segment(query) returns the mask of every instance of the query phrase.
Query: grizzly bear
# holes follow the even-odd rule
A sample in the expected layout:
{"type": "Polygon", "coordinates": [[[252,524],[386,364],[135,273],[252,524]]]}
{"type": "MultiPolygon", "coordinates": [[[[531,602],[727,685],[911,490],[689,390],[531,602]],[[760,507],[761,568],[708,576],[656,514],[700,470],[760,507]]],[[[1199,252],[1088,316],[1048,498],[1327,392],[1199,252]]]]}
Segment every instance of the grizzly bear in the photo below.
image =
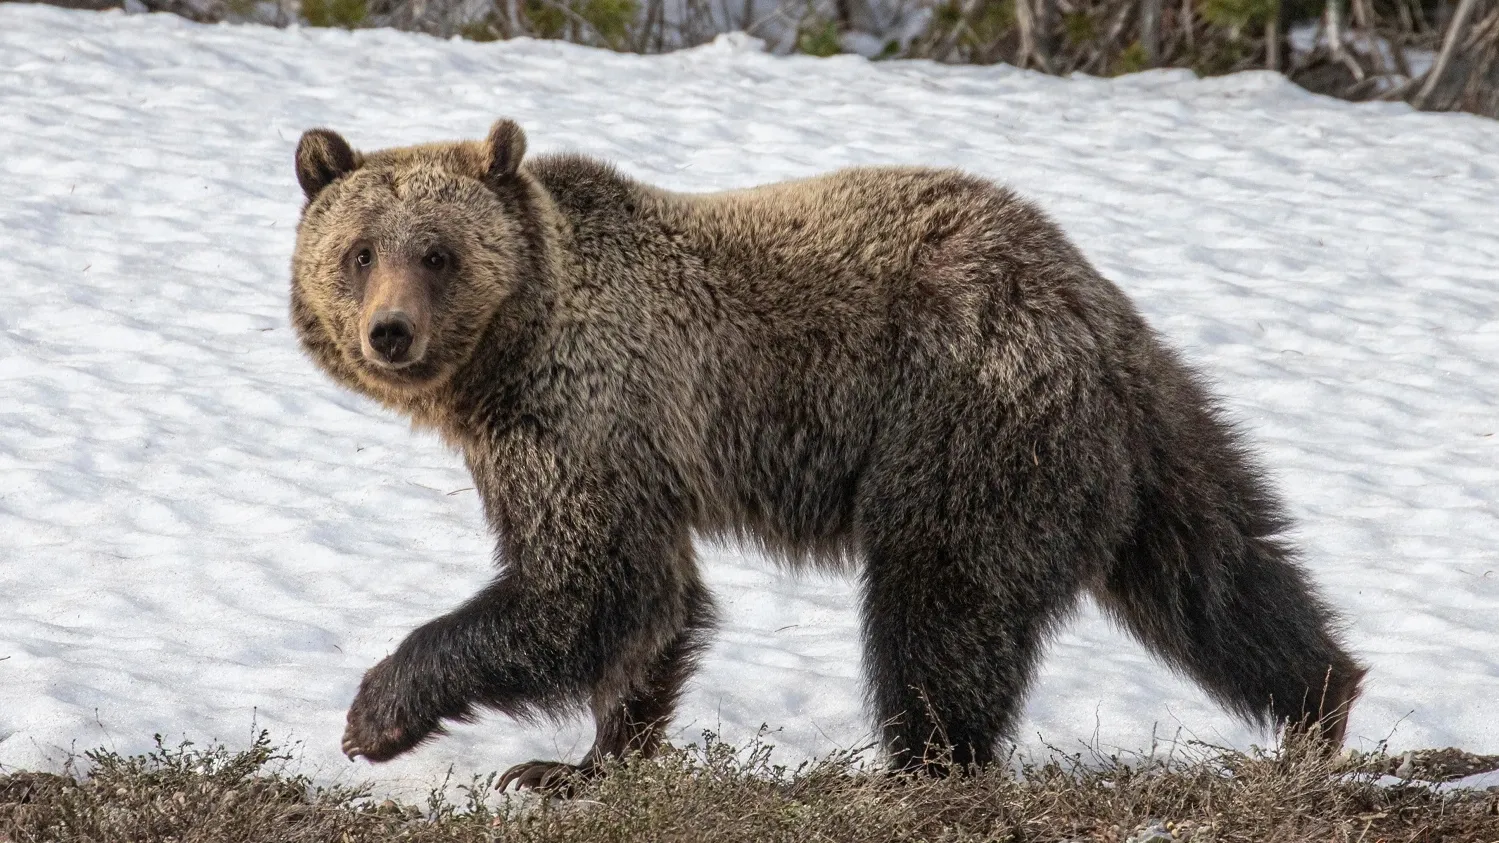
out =
{"type": "Polygon", "coordinates": [[[307,131],[296,150],[296,174],[306,196],[292,265],[291,318],[304,349],[331,378],[434,431],[463,456],[498,544],[499,575],[465,604],[417,629],[365,675],[346,718],[345,754],[383,762],[487,708],[520,717],[591,710],[597,739],[579,765],[534,761],[510,769],[500,784],[547,788],[596,772],[605,757],[653,753],[716,620],[694,549],[694,536],[749,542],[791,565],[819,565],[856,574],[862,587],[862,638],[870,701],[893,769],[938,772],[987,763],[1015,725],[1045,641],[1086,593],[1158,656],[1246,720],[1311,731],[1338,745],[1364,670],[1343,648],[1330,611],[1283,537],[1288,518],[1245,445],[1197,376],[1039,210],[997,185],[957,171],[894,167],[849,169],[805,180],[706,194],[679,194],[630,180],[605,163],[571,154],[524,159],[525,139],[517,124],[501,119],[484,139],[359,153],[331,130],[307,131]]]}

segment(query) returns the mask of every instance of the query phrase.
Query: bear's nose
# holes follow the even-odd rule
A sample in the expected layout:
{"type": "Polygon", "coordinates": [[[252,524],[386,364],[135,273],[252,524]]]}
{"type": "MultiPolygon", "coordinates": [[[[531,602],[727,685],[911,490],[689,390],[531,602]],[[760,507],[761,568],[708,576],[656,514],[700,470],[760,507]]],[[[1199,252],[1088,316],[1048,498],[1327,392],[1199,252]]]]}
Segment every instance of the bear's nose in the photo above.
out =
{"type": "Polygon", "coordinates": [[[405,313],[398,311],[388,311],[376,314],[369,331],[369,345],[386,362],[396,364],[404,362],[414,340],[414,323],[405,313]]]}

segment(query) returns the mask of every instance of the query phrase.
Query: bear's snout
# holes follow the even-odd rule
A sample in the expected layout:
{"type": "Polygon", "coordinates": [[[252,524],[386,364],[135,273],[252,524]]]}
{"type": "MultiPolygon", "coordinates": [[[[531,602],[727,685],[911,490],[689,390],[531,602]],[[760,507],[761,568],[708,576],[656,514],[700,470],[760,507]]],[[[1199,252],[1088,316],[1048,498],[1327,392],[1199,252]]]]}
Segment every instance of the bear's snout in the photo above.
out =
{"type": "Polygon", "coordinates": [[[411,362],[408,358],[415,339],[415,326],[413,321],[406,313],[399,311],[384,311],[374,315],[368,335],[368,345],[380,362],[395,365],[411,362]]]}
{"type": "Polygon", "coordinates": [[[370,271],[365,287],[358,328],[362,356],[378,370],[391,371],[412,366],[423,361],[430,337],[433,316],[430,286],[420,272],[397,261],[391,261],[370,271]]]}

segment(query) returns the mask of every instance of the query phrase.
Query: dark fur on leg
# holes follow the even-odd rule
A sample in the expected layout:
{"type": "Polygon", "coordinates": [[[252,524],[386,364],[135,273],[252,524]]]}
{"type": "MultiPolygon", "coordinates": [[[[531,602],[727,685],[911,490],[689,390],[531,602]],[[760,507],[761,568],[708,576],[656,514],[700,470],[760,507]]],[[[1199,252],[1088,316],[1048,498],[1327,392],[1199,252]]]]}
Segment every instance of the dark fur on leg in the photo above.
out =
{"type": "Polygon", "coordinates": [[[998,740],[1011,733],[1048,629],[1071,603],[1061,593],[1046,607],[1033,605],[1034,595],[1022,592],[996,593],[986,600],[967,598],[962,615],[945,612],[954,589],[984,589],[986,585],[940,578],[919,586],[897,578],[881,581],[882,573],[867,575],[864,613],[866,665],[873,708],[882,730],[891,769],[899,771],[920,771],[939,775],[991,763],[998,740]]]}
{"type": "Polygon", "coordinates": [[[1084,583],[1100,575],[1109,564],[1113,537],[1130,516],[1127,457],[1116,420],[1126,416],[1091,357],[1099,351],[1084,345],[1035,354],[1054,337],[1085,329],[1071,312],[1019,302],[993,314],[1010,327],[989,326],[995,339],[983,348],[985,358],[928,361],[919,382],[905,385],[894,399],[908,405],[894,410],[877,443],[879,457],[865,478],[859,505],[861,543],[865,551],[863,622],[866,666],[874,712],[883,726],[892,769],[941,773],[992,762],[998,740],[1012,734],[1046,639],[1075,606],[1084,583]],[[987,363],[1024,372],[1024,377],[993,391],[975,372],[987,363]]]}
{"type": "Polygon", "coordinates": [[[577,782],[599,776],[607,759],[619,759],[635,753],[644,759],[653,757],[659,748],[664,730],[673,716],[685,683],[695,670],[700,656],[706,648],[717,615],[706,590],[699,587],[691,599],[688,626],[666,650],[641,687],[632,691],[624,698],[595,699],[590,706],[595,722],[595,741],[578,765],[555,761],[534,760],[513,766],[497,781],[496,788],[503,791],[513,783],[520,789],[534,789],[563,797],[569,796],[577,782]]]}
{"type": "Polygon", "coordinates": [[[460,608],[413,631],[394,653],[369,671],[348,714],[344,743],[346,755],[378,760],[389,759],[441,733],[442,720],[467,721],[481,706],[521,717],[564,710],[638,685],[649,665],[703,615],[706,598],[697,579],[690,540],[671,525],[661,503],[636,505],[595,477],[565,478],[530,472],[532,433],[520,432],[506,441],[505,472],[474,471],[483,491],[513,485],[525,487],[486,507],[492,519],[525,519],[532,523],[506,524],[511,562],[496,580],[460,608]],[[580,512],[555,492],[550,499],[564,505],[555,510],[529,505],[518,514],[508,502],[543,497],[534,487],[555,482],[598,483],[594,495],[632,513],[628,520],[606,506],[580,512]],[[552,569],[544,552],[559,540],[581,549],[581,556],[565,570],[552,569]],[[544,536],[543,546],[532,546],[528,538],[544,536]]]}

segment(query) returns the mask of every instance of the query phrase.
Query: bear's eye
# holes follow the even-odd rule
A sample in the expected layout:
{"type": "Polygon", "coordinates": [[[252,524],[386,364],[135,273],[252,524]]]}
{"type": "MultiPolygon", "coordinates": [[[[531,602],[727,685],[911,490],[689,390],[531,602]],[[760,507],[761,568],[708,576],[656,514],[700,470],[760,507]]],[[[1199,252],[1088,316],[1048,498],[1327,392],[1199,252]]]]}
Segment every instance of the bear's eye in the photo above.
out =
{"type": "Polygon", "coordinates": [[[365,248],[359,251],[355,256],[354,260],[356,265],[361,268],[367,268],[373,263],[373,255],[371,249],[365,248]]]}
{"type": "Polygon", "coordinates": [[[429,269],[435,271],[439,271],[443,269],[447,266],[448,260],[446,255],[439,251],[434,250],[427,253],[422,260],[423,265],[429,269]]]}

